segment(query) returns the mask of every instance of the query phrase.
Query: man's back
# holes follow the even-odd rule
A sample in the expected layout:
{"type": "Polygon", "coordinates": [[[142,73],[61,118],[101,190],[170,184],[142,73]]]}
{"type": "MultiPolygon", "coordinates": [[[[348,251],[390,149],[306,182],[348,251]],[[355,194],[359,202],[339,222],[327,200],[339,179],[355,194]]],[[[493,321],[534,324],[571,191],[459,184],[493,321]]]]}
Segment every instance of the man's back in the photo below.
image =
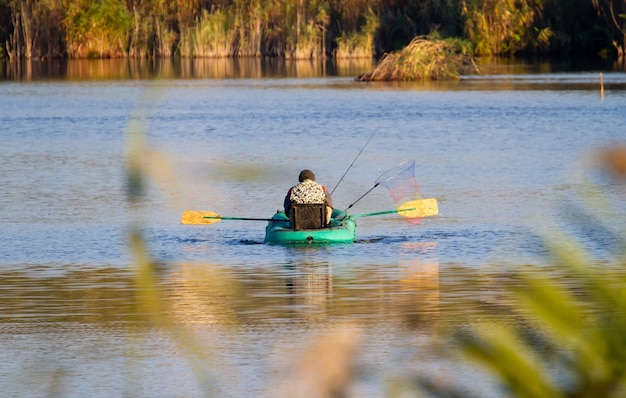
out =
{"type": "Polygon", "coordinates": [[[323,186],[311,180],[306,180],[293,187],[291,190],[289,198],[291,203],[300,204],[326,204],[326,193],[323,186]]]}

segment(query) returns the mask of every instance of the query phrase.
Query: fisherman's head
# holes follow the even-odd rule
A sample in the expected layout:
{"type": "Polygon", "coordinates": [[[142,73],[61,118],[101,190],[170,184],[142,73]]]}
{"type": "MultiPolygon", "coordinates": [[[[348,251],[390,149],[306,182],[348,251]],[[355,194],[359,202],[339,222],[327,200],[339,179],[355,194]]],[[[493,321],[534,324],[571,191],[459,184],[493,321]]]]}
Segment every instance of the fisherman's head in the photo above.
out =
{"type": "Polygon", "coordinates": [[[302,170],[299,175],[299,182],[302,182],[308,179],[309,180],[315,181],[315,176],[313,172],[311,170],[305,169],[306,170],[302,170]]]}

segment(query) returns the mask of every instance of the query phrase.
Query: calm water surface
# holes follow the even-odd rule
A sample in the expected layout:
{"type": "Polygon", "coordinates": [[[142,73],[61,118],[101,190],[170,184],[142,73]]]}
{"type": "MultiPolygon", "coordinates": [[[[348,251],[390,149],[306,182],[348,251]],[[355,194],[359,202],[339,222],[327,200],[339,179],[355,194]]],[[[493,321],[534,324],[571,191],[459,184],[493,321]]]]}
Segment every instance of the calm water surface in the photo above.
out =
{"type": "MultiPolygon", "coordinates": [[[[501,273],[517,265],[552,272],[542,236],[556,227],[569,232],[602,264],[620,254],[626,191],[595,172],[594,151],[626,140],[626,73],[604,73],[605,97],[600,97],[598,72],[498,73],[447,83],[425,85],[356,83],[349,72],[264,75],[235,78],[167,76],[156,79],[128,78],[39,79],[0,81],[0,348],[3,354],[0,389],[7,396],[257,396],[279,396],[286,382],[296,378],[309,349],[332,359],[333,346],[314,349],[319,334],[359,336],[352,396],[384,396],[393,377],[428,374],[447,382],[454,380],[485,395],[499,396],[488,379],[441,357],[440,349],[448,350],[440,328],[462,326],[493,311],[507,318],[502,308],[504,288],[513,283],[501,273]],[[406,160],[416,160],[416,176],[422,196],[438,198],[440,214],[415,227],[392,215],[359,219],[356,244],[319,247],[278,247],[263,244],[264,222],[225,221],[209,226],[180,226],[182,210],[211,210],[225,216],[266,218],[282,207],[282,199],[302,168],[313,168],[319,180],[332,190],[373,132],[374,137],[334,193],[335,206],[345,208],[373,186],[379,174],[406,160]],[[127,234],[132,226],[140,226],[158,269],[165,306],[160,310],[193,337],[176,338],[147,321],[138,300],[127,234]],[[127,203],[125,165],[127,142],[141,132],[147,133],[145,163],[152,174],[142,203],[127,203]],[[582,198],[595,183],[610,204],[599,211],[604,223],[592,223],[582,198]]],[[[379,186],[353,207],[353,214],[393,209],[394,205],[385,189],[379,186]]]]}

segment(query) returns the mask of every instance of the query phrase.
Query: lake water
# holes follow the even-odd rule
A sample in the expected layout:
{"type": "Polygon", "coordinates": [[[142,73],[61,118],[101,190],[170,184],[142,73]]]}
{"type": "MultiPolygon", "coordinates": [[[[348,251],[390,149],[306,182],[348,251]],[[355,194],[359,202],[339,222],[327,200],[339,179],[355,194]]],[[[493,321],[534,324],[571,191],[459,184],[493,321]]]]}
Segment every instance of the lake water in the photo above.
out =
{"type": "MultiPolygon", "coordinates": [[[[107,397],[292,396],[291,389],[321,382],[305,378],[348,360],[337,354],[355,349],[348,396],[386,396],[396,387],[410,391],[408,377],[428,374],[440,382],[456,382],[483,395],[499,395],[487,377],[441,356],[450,348],[441,329],[460,327],[497,310],[508,281],[502,273],[516,265],[551,270],[543,236],[558,228],[570,233],[601,264],[619,255],[626,211],[625,189],[597,172],[596,151],[626,141],[626,73],[603,71],[604,97],[600,95],[599,70],[484,69],[486,74],[446,83],[411,84],[357,83],[353,77],[367,70],[362,64],[330,69],[305,66],[233,68],[215,61],[185,67],[133,69],[114,61],[12,70],[0,84],[0,311],[1,389],[3,396],[107,397]],[[362,153],[334,192],[335,207],[345,208],[374,186],[377,176],[404,161],[414,160],[421,196],[438,200],[440,214],[414,226],[393,215],[360,218],[355,244],[317,247],[284,247],[263,244],[264,221],[224,221],[212,225],[192,226],[179,224],[183,210],[212,210],[224,216],[266,218],[281,208],[284,195],[303,167],[313,169],[319,181],[332,190],[362,148],[362,153]],[[168,327],[155,326],[141,311],[128,243],[129,230],[141,229],[149,254],[156,263],[168,327]],[[129,203],[126,191],[126,158],[129,141],[145,132],[145,164],[151,175],[142,201],[129,203]],[[609,204],[598,209],[603,225],[591,221],[583,200],[595,185],[609,204]]],[[[385,188],[377,187],[350,210],[356,214],[394,209],[394,204],[385,188]]]]}

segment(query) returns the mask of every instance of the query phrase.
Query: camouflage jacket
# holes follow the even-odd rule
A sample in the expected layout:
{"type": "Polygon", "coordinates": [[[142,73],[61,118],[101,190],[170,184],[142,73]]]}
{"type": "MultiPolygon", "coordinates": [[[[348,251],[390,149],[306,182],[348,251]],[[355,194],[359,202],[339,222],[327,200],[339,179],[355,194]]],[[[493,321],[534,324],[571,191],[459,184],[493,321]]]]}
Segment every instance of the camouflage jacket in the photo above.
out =
{"type": "Polygon", "coordinates": [[[329,196],[325,187],[312,180],[306,180],[291,188],[288,192],[284,202],[285,211],[288,213],[292,203],[295,204],[326,204],[332,207],[332,201],[329,196]]]}

